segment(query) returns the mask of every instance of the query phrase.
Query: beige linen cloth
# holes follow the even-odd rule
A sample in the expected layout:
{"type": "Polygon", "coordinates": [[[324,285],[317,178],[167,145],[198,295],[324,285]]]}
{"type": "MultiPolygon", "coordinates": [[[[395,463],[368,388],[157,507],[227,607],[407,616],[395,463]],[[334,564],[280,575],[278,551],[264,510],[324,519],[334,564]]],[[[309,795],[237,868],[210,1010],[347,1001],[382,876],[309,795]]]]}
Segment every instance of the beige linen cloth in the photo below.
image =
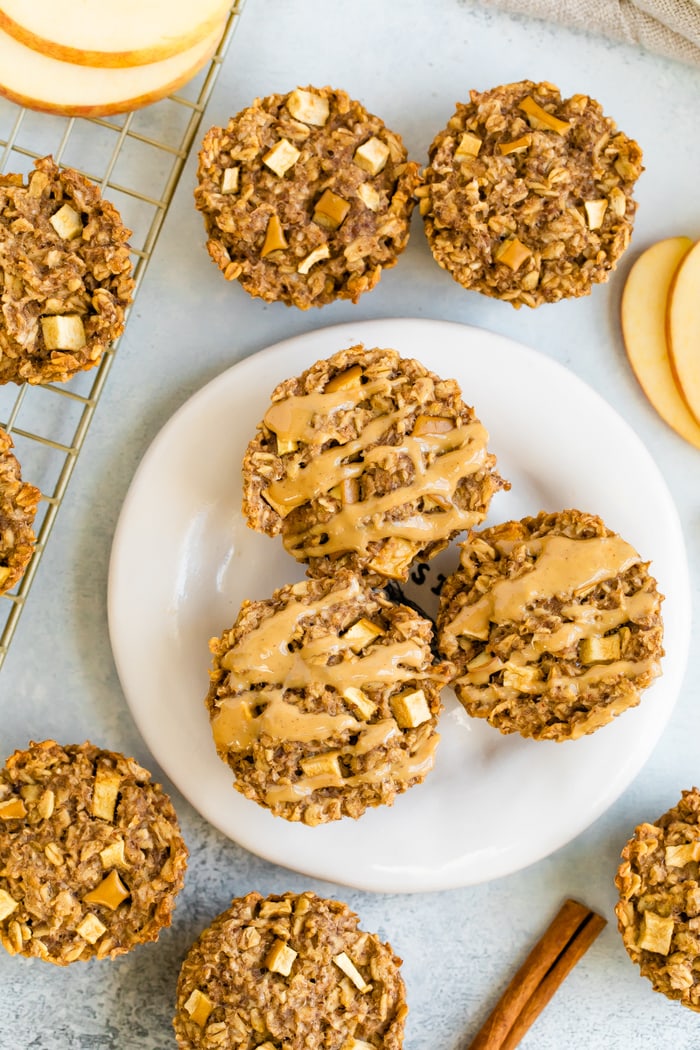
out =
{"type": "Polygon", "coordinates": [[[591,32],[598,32],[628,43],[635,44],[665,56],[700,67],[700,0],[481,0],[483,6],[503,9],[515,13],[534,16],[591,32]]]}

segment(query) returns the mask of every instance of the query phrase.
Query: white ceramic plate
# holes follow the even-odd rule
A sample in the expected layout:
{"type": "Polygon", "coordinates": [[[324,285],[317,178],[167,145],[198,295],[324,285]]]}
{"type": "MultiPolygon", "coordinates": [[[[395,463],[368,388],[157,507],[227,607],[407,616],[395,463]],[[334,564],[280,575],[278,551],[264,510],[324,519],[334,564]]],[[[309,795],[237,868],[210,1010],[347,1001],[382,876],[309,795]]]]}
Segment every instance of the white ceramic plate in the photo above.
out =
{"type": "MultiPolygon", "coordinates": [[[[168,776],[207,820],[253,853],[311,876],[370,890],[390,892],[436,890],[485,881],[520,869],[564,845],[609,807],[643,766],[671,713],[683,675],[689,642],[690,602],[682,534],[673,502],[654,461],[631,429],[595,392],[554,361],[498,335],[453,323],[404,319],[362,322],[318,330],[280,343],[233,366],[194,395],[162,429],[141,463],[125,501],[114,540],[109,577],[109,623],[114,656],[127,701],[145,741],[168,776]],[[208,689],[208,639],[232,625],[243,598],[267,598],[277,586],[303,578],[302,568],[283,551],[281,542],[251,532],[241,517],[241,460],[275,385],[319,359],[356,343],[397,348],[445,377],[457,377],[465,396],[489,431],[500,471],[513,486],[493,499],[489,523],[572,506],[599,514],[650,560],[665,599],[665,673],[645,695],[640,706],[591,736],[572,743],[535,742],[501,735],[481,720],[471,720],[447,690],[436,765],[425,782],[399,797],[393,807],[370,810],[360,818],[312,828],[278,819],[234,790],[230,771],[215,752],[203,699],[208,689]]],[[[430,609],[437,575],[457,565],[454,546],[417,577],[408,593],[430,609]]]]}

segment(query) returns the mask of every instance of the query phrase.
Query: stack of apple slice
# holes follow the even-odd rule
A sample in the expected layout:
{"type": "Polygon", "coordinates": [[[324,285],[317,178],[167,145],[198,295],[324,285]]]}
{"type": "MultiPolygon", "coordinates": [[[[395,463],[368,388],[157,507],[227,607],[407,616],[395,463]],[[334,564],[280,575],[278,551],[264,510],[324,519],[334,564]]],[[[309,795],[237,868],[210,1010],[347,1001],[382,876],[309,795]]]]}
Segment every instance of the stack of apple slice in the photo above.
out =
{"type": "Polygon", "coordinates": [[[622,332],[627,354],[636,376],[648,399],[665,422],[690,443],[700,449],[700,245],[685,237],[672,237],[654,244],[639,256],[629,273],[622,296],[621,311],[622,332]]]}
{"type": "Polygon", "coordinates": [[[224,31],[230,0],[97,0],[0,0],[0,94],[19,104],[42,111],[72,116],[100,116],[133,110],[163,98],[191,79],[214,53],[224,31]]]}

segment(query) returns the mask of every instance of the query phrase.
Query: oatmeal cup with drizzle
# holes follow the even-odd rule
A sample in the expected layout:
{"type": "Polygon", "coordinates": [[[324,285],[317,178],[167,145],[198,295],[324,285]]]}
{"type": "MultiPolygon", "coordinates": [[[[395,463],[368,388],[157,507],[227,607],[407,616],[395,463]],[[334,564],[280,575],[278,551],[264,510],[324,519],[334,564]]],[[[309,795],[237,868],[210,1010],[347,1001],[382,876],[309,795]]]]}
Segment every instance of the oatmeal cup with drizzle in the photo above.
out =
{"type": "Polygon", "coordinates": [[[396,350],[355,346],[315,363],[300,375],[278,384],[255,438],[249,443],[243,462],[243,512],[249,526],[270,536],[281,536],[285,550],[308,567],[309,575],[320,576],[346,568],[365,573],[378,582],[388,579],[405,580],[415,559],[429,559],[445,548],[456,535],[484,521],[494,494],[510,485],[496,473],[496,457],[488,450],[488,433],[472,408],[466,404],[456,380],[440,378],[416,360],[403,358],[396,350]]]}

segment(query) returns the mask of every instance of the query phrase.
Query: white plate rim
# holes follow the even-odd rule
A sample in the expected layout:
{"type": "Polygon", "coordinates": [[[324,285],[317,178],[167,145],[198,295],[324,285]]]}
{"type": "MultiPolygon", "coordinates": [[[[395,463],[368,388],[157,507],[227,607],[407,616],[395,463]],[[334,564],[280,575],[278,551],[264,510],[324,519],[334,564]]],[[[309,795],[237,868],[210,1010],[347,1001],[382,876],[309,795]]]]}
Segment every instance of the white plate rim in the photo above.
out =
{"type": "MultiPolygon", "coordinates": [[[[506,337],[461,323],[420,318],[388,318],[317,328],[272,345],[234,364],[191,396],[162,427],[139,463],[122,508],[113,539],[108,582],[108,619],[114,659],[127,703],[143,738],[160,767],[199,813],[228,837],[264,859],[315,878],[376,892],[425,892],[473,884],[510,874],[551,854],[589,827],[618,797],[643,767],[670,717],[682,682],[690,639],[690,593],[682,531],[674,503],[654,459],[634,431],[594,389],[554,359],[506,337]],[[504,854],[484,849],[483,855],[394,864],[380,852],[382,840],[396,844],[387,830],[399,809],[403,825],[410,825],[429,808],[417,799],[428,799],[435,774],[397,800],[395,807],[370,811],[357,822],[343,821],[313,829],[275,819],[230,787],[225,810],[182,767],[183,751],[175,757],[161,741],[162,720],[157,719],[134,669],[133,603],[129,578],[145,493],[153,482],[153,472],[171,443],[180,441],[190,421],[234,384],[264,374],[266,384],[256,395],[260,419],[273,385],[323,356],[356,343],[394,347],[406,356],[415,356],[444,376],[461,372],[463,362],[455,358],[452,372],[435,366],[435,357],[458,347],[468,355],[477,350],[523,373],[546,377],[548,388],[577,395],[643,472],[654,497],[653,509],[666,539],[660,582],[667,595],[664,611],[667,638],[673,637],[672,655],[664,660],[664,673],[640,706],[585,741],[561,745],[518,740],[517,768],[527,763],[533,747],[539,750],[538,765],[546,747],[572,747],[597,753],[596,742],[617,735],[628,749],[626,761],[611,775],[607,790],[598,794],[594,802],[568,820],[566,827],[538,822],[538,840],[514,852],[510,845],[504,854]],[[240,819],[240,806],[248,807],[244,820],[240,819]],[[415,346],[425,344],[425,353],[416,353],[415,346]],[[289,362],[289,371],[280,370],[282,361],[289,362]],[[673,583],[671,598],[665,579],[673,583]]],[[[455,727],[454,737],[470,722],[455,702],[443,717],[441,750],[445,750],[445,724],[455,727]]],[[[481,407],[485,395],[472,397],[468,383],[457,373],[465,397],[490,430],[489,420],[481,407]]],[[[221,790],[221,776],[229,771],[215,756],[212,775],[221,790]]],[[[482,383],[483,358],[473,358],[469,362],[482,383]]],[[[192,698],[206,723],[203,700],[204,691],[192,698]]],[[[505,509],[488,520],[519,516],[505,509]]],[[[482,725],[465,729],[481,733],[482,725]]],[[[492,435],[492,449],[500,454],[492,435]]]]}

